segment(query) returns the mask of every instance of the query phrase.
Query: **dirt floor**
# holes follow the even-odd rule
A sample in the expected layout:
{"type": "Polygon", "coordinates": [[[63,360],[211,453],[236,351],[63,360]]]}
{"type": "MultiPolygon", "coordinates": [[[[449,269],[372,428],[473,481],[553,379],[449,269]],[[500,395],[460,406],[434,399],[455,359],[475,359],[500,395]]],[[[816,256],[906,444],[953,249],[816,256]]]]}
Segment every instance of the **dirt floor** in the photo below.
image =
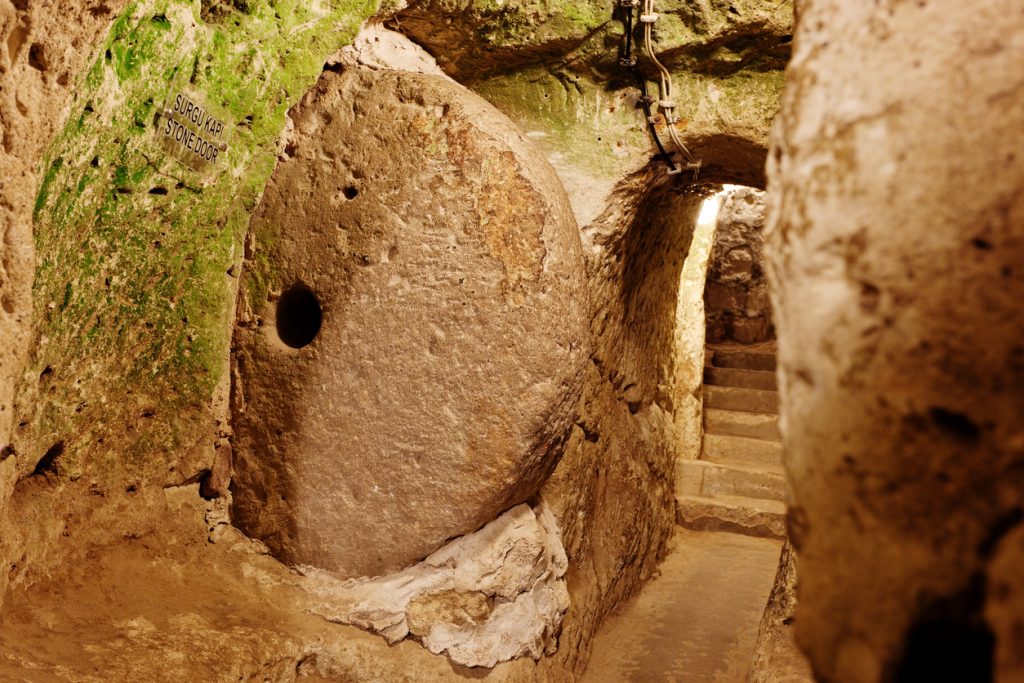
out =
{"type": "MultiPolygon", "coordinates": [[[[325,603],[300,575],[262,553],[259,546],[227,526],[208,540],[196,530],[206,525],[198,485],[170,490],[160,530],[126,535],[120,542],[96,548],[60,569],[61,573],[9,594],[0,614],[0,682],[83,683],[192,681],[206,683],[249,681],[330,681],[373,683],[448,681],[459,678],[459,673],[446,657],[435,656],[410,640],[389,647],[382,637],[329,621],[316,614],[325,603]]],[[[519,666],[534,667],[530,659],[495,673],[498,680],[519,666]]]]}
{"type": "MultiPolygon", "coordinates": [[[[250,680],[420,683],[478,678],[484,671],[460,669],[409,640],[389,647],[380,637],[318,617],[325,603],[305,578],[262,553],[259,547],[228,526],[206,538],[195,530],[205,526],[203,502],[194,485],[168,491],[159,531],[126,534],[121,542],[97,548],[61,569],[61,573],[9,594],[0,614],[0,681],[36,683],[187,680],[209,682],[250,680]]],[[[598,637],[585,683],[656,682],[730,683],[742,681],[749,665],[760,619],[773,579],[780,548],[779,541],[679,529],[658,576],[606,623],[598,637]]],[[[490,681],[544,679],[547,675],[528,657],[487,673],[490,681]]]]}
{"type": "Polygon", "coordinates": [[[583,683],[744,683],[753,657],[760,621],[773,584],[782,545],[781,541],[723,533],[701,532],[678,529],[670,552],[659,568],[661,573],[605,623],[598,635],[583,683]]]}

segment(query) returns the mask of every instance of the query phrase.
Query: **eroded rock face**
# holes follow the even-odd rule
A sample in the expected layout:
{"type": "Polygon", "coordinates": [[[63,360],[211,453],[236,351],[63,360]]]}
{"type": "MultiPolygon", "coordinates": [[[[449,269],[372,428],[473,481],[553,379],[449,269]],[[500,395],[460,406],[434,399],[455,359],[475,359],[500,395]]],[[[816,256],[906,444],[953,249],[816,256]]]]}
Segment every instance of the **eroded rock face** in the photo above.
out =
{"type": "Polygon", "coordinates": [[[555,519],[546,505],[535,508],[525,504],[515,507],[479,531],[452,542],[413,567],[391,575],[335,587],[329,580],[319,583],[324,605],[314,611],[331,621],[356,625],[382,634],[392,644],[411,634],[420,638],[423,645],[436,654],[446,653],[452,661],[464,666],[494,667],[497,663],[528,655],[536,659],[555,650],[562,617],[570,605],[564,577],[568,563],[555,519]]]}
{"type": "Polygon", "coordinates": [[[1024,6],[1011,0],[875,4],[814,0],[803,3],[769,174],[770,256],[779,347],[783,438],[797,506],[791,510],[791,535],[800,557],[797,637],[822,681],[989,680],[993,668],[995,680],[1019,680],[1019,665],[1006,649],[1020,651],[1021,637],[999,608],[984,605],[1001,597],[985,586],[1007,575],[1008,562],[1024,573],[1019,554],[998,542],[1019,522],[1024,484],[1024,184],[1024,88],[1019,80],[1024,57],[1024,6]]]}
{"type": "Polygon", "coordinates": [[[495,109],[445,77],[350,67],[342,73],[327,72],[291,115],[295,128],[253,223],[241,326],[236,337],[236,443],[235,522],[287,562],[320,567],[344,576],[375,575],[402,568],[430,554],[451,537],[474,531],[534,493],[554,467],[575,417],[587,347],[583,266],[578,234],[566,198],[549,166],[495,109]]]}
{"type": "MultiPolygon", "coordinates": [[[[567,187],[581,226],[597,219],[613,198],[613,189],[626,175],[638,171],[656,152],[637,102],[640,96],[635,77],[619,64],[619,48],[624,32],[622,8],[603,0],[556,0],[540,3],[530,0],[506,0],[499,3],[480,0],[412,0],[396,15],[404,33],[433,54],[447,73],[473,89],[511,117],[543,148],[567,187]]],[[[793,8],[791,0],[754,0],[708,1],[658,0],[653,50],[672,73],[680,123],[676,128],[692,152],[702,160],[701,180],[763,187],[768,131],[776,111],[791,40],[793,8]]],[[[657,80],[655,65],[640,54],[639,66],[646,79],[657,80]]],[[[662,115],[654,116],[661,137],[668,137],[662,115]]]]}
{"type": "Polygon", "coordinates": [[[813,683],[814,679],[806,658],[795,645],[792,632],[796,608],[797,561],[791,545],[788,541],[783,545],[775,581],[761,622],[754,656],[747,679],[747,683],[813,683]]]}
{"type": "MultiPolygon", "coordinates": [[[[5,542],[17,533],[7,525],[5,509],[19,475],[32,470],[32,454],[19,454],[11,442],[15,420],[14,399],[17,383],[32,348],[32,285],[35,262],[33,239],[33,206],[43,174],[40,159],[53,136],[67,116],[67,105],[76,77],[102,37],[106,25],[125,4],[125,0],[84,0],[73,21],[63,21],[67,8],[56,3],[0,2],[0,52],[0,233],[0,557],[5,565],[7,557],[21,550],[8,553],[5,542]]],[[[0,601],[2,605],[9,580],[15,577],[15,570],[0,572],[0,601]]]]}
{"type": "MultiPolygon", "coordinates": [[[[51,240],[37,255],[58,265],[47,288],[35,293],[37,309],[60,303],[70,282],[74,301],[100,300],[100,307],[77,306],[82,319],[119,344],[99,347],[56,312],[40,330],[54,348],[87,362],[80,372],[62,363],[38,383],[50,359],[40,357],[36,368],[0,358],[1,372],[24,375],[45,397],[41,435],[0,465],[0,502],[14,482],[15,465],[24,475],[58,438],[74,435],[65,452],[87,464],[65,480],[71,457],[60,458],[59,475],[21,481],[10,516],[2,531],[0,586],[13,575],[12,603],[42,604],[22,591],[61,564],[94,590],[68,592],[59,606],[76,614],[89,646],[55,651],[44,628],[39,641],[14,635],[22,650],[80,681],[92,670],[134,677],[188,660],[195,675],[228,679],[270,674],[261,667],[272,658],[274,677],[328,670],[338,680],[394,681],[414,670],[416,680],[449,680],[450,664],[409,642],[386,650],[383,639],[340,626],[299,639],[292,616],[313,617],[269,589],[277,583],[207,541],[202,522],[168,533],[170,515],[148,500],[210,468],[223,475],[227,423],[219,402],[195,392],[227,374],[202,369],[211,360],[226,361],[228,327],[245,226],[271,168],[266,155],[278,136],[280,115],[320,72],[321,60],[349,39],[349,29],[373,11],[372,2],[299,3],[293,8],[259,2],[135,2],[111,35],[105,33],[126,3],[96,0],[26,3],[15,0],[17,11],[4,30],[31,24],[31,33],[3,78],[4,134],[13,142],[3,186],[17,203],[12,248],[19,251],[15,291],[19,334],[28,330],[32,204],[47,167],[37,165],[68,102],[74,115],[55,153],[64,159],[41,217],[48,223],[84,173],[100,175],[86,196],[116,204],[118,212],[95,212],[104,203],[76,201],[73,225],[101,227],[119,239],[85,245],[71,233],[34,229],[51,240]],[[198,65],[196,88],[231,99],[239,134],[232,138],[231,157],[240,163],[218,183],[199,191],[191,177],[150,175],[153,158],[144,158],[136,107],[167,86],[161,74],[198,65]],[[176,604],[173,624],[142,639],[130,630],[127,650],[120,628],[96,633],[97,619],[134,628],[137,598],[157,584],[205,611],[201,626],[176,604]],[[253,621],[288,638],[287,649],[263,634],[222,629],[223,581],[219,569],[236,574],[231,612],[256,609],[253,621]],[[178,262],[193,268],[177,302],[151,294],[178,262]],[[179,426],[216,419],[216,432],[195,443],[179,426]],[[46,72],[29,63],[28,47],[43,42],[46,72]],[[137,552],[132,538],[159,549],[159,559],[137,552]],[[96,582],[95,562],[108,566],[107,582],[96,582]],[[36,80],[56,97],[34,99],[36,80]],[[110,647],[92,648],[93,636],[110,637],[110,647]],[[157,313],[176,324],[150,329],[157,313]],[[147,363],[141,375],[124,371],[141,359],[147,363]],[[184,538],[198,541],[190,554],[179,551],[184,538]],[[111,538],[125,540],[126,548],[100,547],[111,538]],[[84,63],[99,80],[76,77],[84,63]],[[143,181],[117,179],[120,166],[143,181]],[[204,590],[195,591],[189,572],[198,572],[204,590]],[[105,601],[111,585],[126,599],[105,601]],[[163,363],[176,353],[193,361],[163,363]],[[81,119],[90,101],[99,111],[81,119]],[[134,331],[120,335],[114,320],[134,331]],[[177,442],[164,442],[167,425],[177,442]],[[111,275],[114,297],[103,283],[111,275]]],[[[653,572],[674,518],[671,493],[671,399],[660,378],[670,376],[673,297],[693,206],[673,202],[662,209],[678,226],[659,225],[636,206],[648,201],[632,176],[615,192],[592,250],[594,285],[602,302],[592,320],[604,339],[600,362],[588,366],[585,429],[577,429],[556,476],[544,485],[566,533],[574,606],[564,624],[560,653],[535,665],[528,659],[497,667],[488,680],[563,679],[580,672],[599,621],[653,572]]],[[[574,176],[583,217],[601,214],[615,181],[648,162],[651,152],[632,82],[622,82],[607,38],[617,39],[618,24],[589,11],[610,12],[610,5],[589,2],[583,13],[552,6],[544,14],[572,21],[578,28],[544,32],[545,56],[516,46],[526,61],[488,54],[488,67],[502,65],[480,89],[529,128],[527,136],[548,143],[552,161],[565,152],[564,168],[599,166],[601,172],[574,176]],[[595,53],[611,70],[590,74],[590,62],[595,53]]],[[[752,160],[729,155],[729,179],[761,177],[765,132],[781,86],[780,59],[762,73],[760,44],[730,63],[724,78],[706,79],[705,56],[685,57],[700,70],[681,87],[680,101],[696,113],[688,130],[704,137],[754,139],[752,160]]],[[[663,58],[676,60],[683,46],[714,50],[723,32],[746,41],[734,27],[697,17],[709,30],[694,38],[673,31],[657,44],[663,58]]],[[[453,6],[449,28],[460,41],[438,41],[472,56],[481,31],[474,15],[453,6]]],[[[750,2],[707,10],[740,23],[761,24],[750,2]]],[[[529,27],[537,23],[534,3],[506,3],[500,12],[529,27]]],[[[414,632],[443,599],[412,608],[414,632]]],[[[162,625],[169,606],[144,603],[147,619],[162,625]]],[[[64,578],[40,586],[36,595],[56,595],[71,583],[64,578]]],[[[788,34],[788,20],[767,25],[769,35],[788,34]]],[[[713,180],[715,155],[699,148],[713,180]]],[[[254,255],[275,242],[257,235],[254,255]]],[[[786,13],[789,3],[770,3],[772,14],[786,13]]],[[[480,604],[467,601],[465,613],[478,615],[480,604]]],[[[274,576],[296,578],[274,564],[274,576]]]]}
{"type": "MultiPolygon", "coordinates": [[[[706,288],[706,280],[717,224],[716,216],[705,216],[703,209],[694,230],[681,273],[677,302],[674,344],[676,355],[673,365],[674,374],[672,395],[676,433],[676,447],[677,467],[683,467],[684,462],[699,458],[703,440],[703,375],[705,362],[706,334],[704,293],[706,288]]],[[[706,201],[714,202],[715,211],[719,213],[721,197],[717,196],[706,201]]],[[[677,489],[685,478],[677,468],[676,477],[677,489]]]]}
{"type": "Polygon", "coordinates": [[[0,157],[0,339],[0,567],[0,596],[49,574],[61,562],[77,562],[86,549],[118,540],[141,518],[159,519],[163,512],[146,508],[137,493],[151,486],[155,491],[202,478],[228,452],[228,356],[245,231],[272,167],[288,110],[320,76],[323,59],[348,41],[373,8],[360,0],[323,4],[212,3],[231,12],[210,14],[211,4],[177,0],[24,2],[0,1],[0,121],[4,143],[0,157]],[[154,116],[174,86],[169,74],[190,72],[202,64],[187,80],[203,101],[220,111],[231,130],[225,172],[205,175],[183,167],[161,149],[154,116]],[[19,379],[12,407],[9,380],[19,379]],[[8,442],[6,419],[15,426],[8,442]]]}
{"type": "Polygon", "coordinates": [[[997,637],[994,668],[998,673],[998,682],[1012,682],[1024,680],[1024,618],[1024,529],[1024,525],[1018,524],[1016,528],[1006,534],[994,549],[987,567],[986,584],[988,594],[985,607],[985,619],[997,637]]]}
{"type": "Polygon", "coordinates": [[[763,237],[765,202],[764,193],[750,188],[743,188],[730,193],[723,202],[719,215],[707,281],[705,309],[707,324],[707,340],[712,343],[731,341],[747,344],[762,342],[774,338],[774,334],[763,257],[763,237]]]}

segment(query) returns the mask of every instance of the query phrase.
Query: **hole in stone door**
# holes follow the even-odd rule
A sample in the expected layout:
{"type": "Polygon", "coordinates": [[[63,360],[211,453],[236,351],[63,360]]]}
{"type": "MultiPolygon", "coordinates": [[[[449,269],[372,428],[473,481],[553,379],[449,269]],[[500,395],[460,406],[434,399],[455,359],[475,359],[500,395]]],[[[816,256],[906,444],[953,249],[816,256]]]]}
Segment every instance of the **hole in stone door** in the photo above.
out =
{"type": "Polygon", "coordinates": [[[283,292],[278,302],[276,312],[276,326],[280,340],[293,349],[308,346],[316,337],[322,325],[322,309],[316,294],[303,284],[295,284],[283,292]]]}

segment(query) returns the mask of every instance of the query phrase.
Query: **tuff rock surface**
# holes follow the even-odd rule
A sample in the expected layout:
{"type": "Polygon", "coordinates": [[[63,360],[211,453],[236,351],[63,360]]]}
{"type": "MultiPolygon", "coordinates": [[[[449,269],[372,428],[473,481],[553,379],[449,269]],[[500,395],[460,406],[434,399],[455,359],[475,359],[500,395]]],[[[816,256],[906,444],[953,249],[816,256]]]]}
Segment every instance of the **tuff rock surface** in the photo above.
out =
{"type": "MultiPolygon", "coordinates": [[[[446,72],[477,91],[516,121],[549,155],[569,191],[581,225],[598,218],[624,174],[639,170],[655,151],[637,104],[639,94],[635,75],[617,62],[623,34],[622,10],[603,0],[562,1],[511,0],[499,3],[482,0],[413,0],[395,16],[402,31],[433,54],[446,72]]],[[[692,151],[703,160],[702,179],[708,182],[730,182],[763,188],[768,129],[777,109],[783,68],[789,55],[793,15],[792,0],[750,0],[716,1],[660,0],[653,48],[674,76],[681,134],[692,151]]],[[[653,64],[641,56],[638,62],[640,73],[652,81],[658,78],[653,64]]],[[[667,135],[663,118],[657,113],[655,122],[662,137],[667,135]]]]}
{"type": "Polygon", "coordinates": [[[9,587],[24,587],[49,574],[59,563],[79,561],[91,546],[115,542],[127,527],[164,510],[147,508],[141,491],[208,479],[230,456],[227,404],[230,335],[244,236],[252,209],[273,169],[278,141],[289,109],[319,76],[325,58],[351,37],[372,6],[363,0],[323,5],[250,3],[244,11],[216,12],[210,3],[184,0],[135,0],[131,2],[19,2],[4,45],[28,41],[1,83],[11,112],[1,117],[12,146],[3,161],[11,205],[9,237],[11,249],[36,258],[12,261],[10,295],[23,302],[17,282],[32,283],[31,308],[18,313],[27,336],[5,336],[0,355],[21,355],[11,436],[0,431],[0,560],[0,599],[9,587]],[[188,87],[231,125],[223,173],[208,175],[189,170],[167,155],[157,141],[156,115],[171,90],[188,87]],[[274,53],[274,60],[253,57],[274,53]]]}
{"type": "Polygon", "coordinates": [[[564,576],[568,565],[557,525],[548,507],[522,504],[510,510],[479,531],[453,541],[414,566],[380,578],[352,581],[338,589],[328,578],[321,586],[327,604],[313,611],[332,622],[352,624],[381,634],[392,644],[412,634],[433,654],[445,653],[455,663],[471,667],[494,667],[497,663],[528,655],[535,659],[555,652],[561,619],[570,605],[564,576]]]}
{"type": "Polygon", "coordinates": [[[676,433],[676,448],[677,462],[676,487],[684,481],[679,469],[685,461],[697,459],[701,454],[703,434],[703,392],[706,340],[705,299],[706,280],[723,197],[721,193],[710,200],[719,214],[705,213],[706,203],[699,216],[681,272],[677,302],[674,344],[676,355],[673,365],[672,393],[676,433]]]}
{"type": "Polygon", "coordinates": [[[820,681],[850,683],[921,680],[1019,680],[1021,633],[1003,611],[1017,589],[995,590],[1014,561],[1018,577],[1024,570],[1013,548],[1019,537],[1024,470],[1024,232],[1024,6],[1010,0],[970,2],[852,3],[837,0],[803,2],[769,169],[769,260],[778,338],[783,440],[796,503],[790,514],[790,534],[800,560],[796,633],[820,681]]]}
{"type": "MultiPolygon", "coordinates": [[[[306,677],[362,681],[445,680],[483,672],[464,669],[406,640],[389,648],[383,639],[312,615],[299,578],[218,517],[213,537],[197,507],[226,508],[232,453],[228,404],[230,332],[240,275],[257,274],[243,306],[265,304],[267,263],[241,268],[248,233],[253,255],[266,256],[278,245],[269,233],[248,230],[277,154],[289,158],[285,115],[336,52],[375,9],[370,2],[274,3],[263,0],[172,0],[33,2],[0,3],[8,61],[2,74],[5,188],[3,297],[14,296],[14,346],[0,348],[8,377],[20,379],[14,454],[0,453],[0,599],[6,600],[0,635],[17,661],[5,670],[75,680],[163,680],[170,670],[181,679],[224,680],[306,677]],[[178,76],[231,118],[230,170],[220,177],[201,177],[166,160],[149,143],[153,109],[172,84],[178,76]]],[[[673,524],[675,291],[701,195],[664,176],[636,108],[636,83],[615,64],[620,25],[599,2],[540,8],[530,0],[501,4],[413,3],[389,26],[414,34],[453,74],[514,119],[557,168],[583,229],[587,278],[568,301],[591,298],[590,331],[596,344],[564,455],[541,489],[562,529],[571,602],[554,656],[499,664],[485,675],[492,681],[568,680],[582,671],[601,620],[653,573],[673,524]],[[477,69],[456,67],[448,51],[481,56],[477,69]],[[442,24],[454,37],[431,37],[442,24]],[[433,24],[413,27],[416,13],[433,24]]],[[[689,143],[702,142],[706,178],[761,181],[768,126],[777,104],[790,29],[789,2],[667,3],[658,49],[679,78],[689,143]]],[[[354,46],[363,66],[432,71],[430,61],[407,40],[371,24],[354,46]]],[[[398,8],[387,2],[377,15],[384,20],[398,8]]]]}
{"type": "Polygon", "coordinates": [[[1024,680],[1024,649],[1020,646],[1024,640],[1024,573],[1021,569],[1024,565],[1024,526],[1018,525],[1005,535],[992,550],[992,555],[987,567],[985,578],[987,593],[984,611],[984,616],[996,638],[993,667],[996,672],[999,683],[1024,680]]]}
{"type": "Polygon", "coordinates": [[[674,182],[652,167],[628,176],[617,188],[606,211],[583,231],[592,305],[591,324],[594,346],[577,425],[562,460],[541,491],[558,519],[570,564],[567,577],[573,607],[566,615],[556,658],[559,675],[580,676],[589,656],[594,634],[605,617],[633,593],[638,585],[655,571],[673,529],[675,514],[673,474],[676,450],[674,379],[679,279],[703,196],[674,182]],[[621,529],[635,529],[636,533],[622,534],[621,529]]]}
{"type": "Polygon", "coordinates": [[[282,561],[325,568],[344,577],[373,576],[405,567],[436,550],[449,538],[471,532],[535,493],[557,463],[576,417],[587,351],[585,277],[578,233],[569,205],[549,165],[496,109],[449,79],[430,75],[347,67],[340,74],[328,70],[290,115],[294,128],[252,224],[239,328],[236,339],[234,522],[243,530],[264,541],[282,561]],[[319,300],[323,325],[307,347],[288,346],[290,330],[304,313],[295,288],[319,300]]]}
{"type": "Polygon", "coordinates": [[[808,661],[796,646],[793,634],[796,608],[797,558],[788,540],[783,546],[774,584],[760,626],[754,656],[746,683],[813,683],[814,679],[808,661]]]}
{"type": "Polygon", "coordinates": [[[730,193],[723,202],[719,215],[707,279],[705,307],[708,343],[735,342],[750,344],[768,341],[774,337],[763,253],[763,238],[765,203],[764,193],[751,188],[743,188],[730,193]]]}
{"type": "MultiPolygon", "coordinates": [[[[32,284],[36,258],[33,240],[33,209],[42,174],[39,162],[66,115],[66,106],[77,76],[97,47],[110,21],[125,4],[124,0],[106,1],[80,2],[78,22],[59,21],[65,8],[54,2],[0,2],[0,134],[0,328],[0,518],[0,538],[13,535],[4,528],[5,509],[20,475],[24,474],[30,453],[19,458],[11,440],[17,422],[14,402],[17,384],[30,355],[33,320],[32,284]]],[[[11,571],[0,571],[0,601],[2,605],[11,571]]]]}
{"type": "Polygon", "coordinates": [[[121,523],[126,535],[72,563],[61,565],[54,575],[38,581],[6,602],[0,616],[0,680],[102,683],[114,680],[160,683],[169,679],[224,683],[243,681],[444,682],[486,672],[486,680],[500,682],[560,680],[528,657],[487,670],[463,667],[408,640],[391,644],[378,635],[319,616],[332,605],[331,594],[338,580],[298,574],[270,556],[263,545],[246,537],[225,522],[223,500],[203,501],[195,484],[162,490],[140,489],[137,503],[164,514],[148,519],[125,509],[121,523]]]}

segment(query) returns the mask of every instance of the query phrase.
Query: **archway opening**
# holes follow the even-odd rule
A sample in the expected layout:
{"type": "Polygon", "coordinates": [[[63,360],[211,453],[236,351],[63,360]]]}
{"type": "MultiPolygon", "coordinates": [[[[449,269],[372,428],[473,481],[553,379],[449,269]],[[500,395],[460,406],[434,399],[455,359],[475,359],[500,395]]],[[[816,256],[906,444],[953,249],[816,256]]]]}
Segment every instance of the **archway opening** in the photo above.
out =
{"type": "Polygon", "coordinates": [[[722,530],[773,538],[785,538],[785,479],[778,425],[774,335],[763,259],[764,193],[749,187],[727,186],[704,202],[681,278],[677,324],[677,458],[676,478],[678,518],[683,526],[705,530],[722,530]]]}

